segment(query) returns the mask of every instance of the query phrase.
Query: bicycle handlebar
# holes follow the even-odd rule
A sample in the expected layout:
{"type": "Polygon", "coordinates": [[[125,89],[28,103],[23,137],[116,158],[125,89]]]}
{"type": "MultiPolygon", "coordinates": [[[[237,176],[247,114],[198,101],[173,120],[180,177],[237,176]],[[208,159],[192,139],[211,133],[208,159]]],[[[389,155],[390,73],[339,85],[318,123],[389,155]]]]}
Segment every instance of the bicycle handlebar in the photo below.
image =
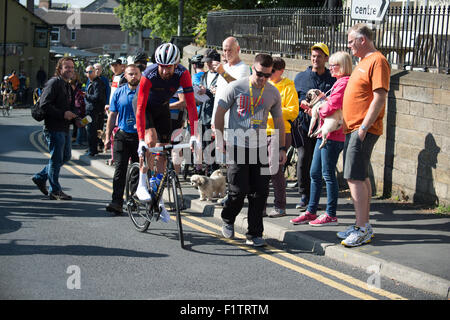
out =
{"type": "Polygon", "coordinates": [[[184,144],[180,144],[172,145],[170,144],[158,147],[149,148],[148,150],[151,152],[159,152],[167,150],[178,149],[190,148],[190,144],[186,143],[184,144]]]}

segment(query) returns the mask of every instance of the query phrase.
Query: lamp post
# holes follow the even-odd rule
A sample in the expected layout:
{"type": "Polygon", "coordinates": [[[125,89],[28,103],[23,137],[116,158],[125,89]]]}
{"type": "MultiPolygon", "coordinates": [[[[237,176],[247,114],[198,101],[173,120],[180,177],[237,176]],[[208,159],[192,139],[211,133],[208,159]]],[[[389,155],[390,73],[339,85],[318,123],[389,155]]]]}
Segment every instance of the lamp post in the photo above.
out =
{"type": "Polygon", "coordinates": [[[184,0],[179,0],[179,6],[178,21],[178,25],[177,36],[182,36],[183,23],[184,9],[184,0]]]}
{"type": "Polygon", "coordinates": [[[4,9],[4,26],[3,45],[3,57],[2,76],[2,80],[6,74],[6,52],[7,34],[7,20],[8,14],[7,16],[8,4],[8,0],[5,0],[4,9]]]}

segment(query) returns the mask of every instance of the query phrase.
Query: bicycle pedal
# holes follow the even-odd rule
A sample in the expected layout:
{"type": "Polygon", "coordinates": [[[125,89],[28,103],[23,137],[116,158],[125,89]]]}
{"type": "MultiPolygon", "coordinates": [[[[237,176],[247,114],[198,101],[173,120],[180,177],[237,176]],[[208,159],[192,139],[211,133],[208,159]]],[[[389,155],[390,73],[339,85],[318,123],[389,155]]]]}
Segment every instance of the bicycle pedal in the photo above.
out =
{"type": "Polygon", "coordinates": [[[137,206],[135,201],[131,201],[131,200],[127,202],[127,207],[129,207],[132,211],[137,210],[137,206]]]}

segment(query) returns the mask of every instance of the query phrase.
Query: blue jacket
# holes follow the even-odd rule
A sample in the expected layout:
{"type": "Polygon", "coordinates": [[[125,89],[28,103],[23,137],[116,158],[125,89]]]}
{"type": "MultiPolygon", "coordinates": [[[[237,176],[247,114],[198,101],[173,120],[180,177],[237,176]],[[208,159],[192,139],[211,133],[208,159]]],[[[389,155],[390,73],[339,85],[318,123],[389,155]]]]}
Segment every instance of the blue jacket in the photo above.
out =
{"type": "MultiPolygon", "coordinates": [[[[310,65],[306,70],[302,72],[297,74],[294,81],[296,90],[297,90],[299,98],[299,104],[303,100],[305,100],[307,92],[311,89],[318,89],[325,93],[331,89],[337,78],[332,77],[330,71],[326,68],[324,74],[320,75],[312,71],[312,67],[310,65]]],[[[300,108],[299,116],[298,116],[301,123],[302,133],[305,134],[308,132],[311,118],[308,114],[304,113],[302,108],[300,108]]]]}

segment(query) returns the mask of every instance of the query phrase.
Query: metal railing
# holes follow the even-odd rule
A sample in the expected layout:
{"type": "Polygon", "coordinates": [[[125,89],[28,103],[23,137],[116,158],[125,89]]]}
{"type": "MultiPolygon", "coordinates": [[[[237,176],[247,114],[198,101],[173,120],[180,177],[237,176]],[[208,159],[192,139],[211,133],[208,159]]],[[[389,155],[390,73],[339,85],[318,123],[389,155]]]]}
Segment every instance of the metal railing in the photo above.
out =
{"type": "MultiPolygon", "coordinates": [[[[308,58],[310,54],[310,47],[317,42],[323,42],[327,44],[331,52],[347,50],[347,29],[359,21],[350,18],[350,8],[327,9],[323,8],[274,8],[270,9],[221,11],[208,13],[207,28],[207,46],[221,49],[223,40],[230,35],[238,39],[241,49],[245,52],[263,52],[290,57],[308,58]]],[[[450,31],[449,26],[450,6],[428,6],[426,7],[392,7],[388,9],[384,21],[375,25],[375,46],[388,58],[389,62],[403,68],[409,67],[413,68],[432,69],[448,74],[450,70],[450,31]]]]}

